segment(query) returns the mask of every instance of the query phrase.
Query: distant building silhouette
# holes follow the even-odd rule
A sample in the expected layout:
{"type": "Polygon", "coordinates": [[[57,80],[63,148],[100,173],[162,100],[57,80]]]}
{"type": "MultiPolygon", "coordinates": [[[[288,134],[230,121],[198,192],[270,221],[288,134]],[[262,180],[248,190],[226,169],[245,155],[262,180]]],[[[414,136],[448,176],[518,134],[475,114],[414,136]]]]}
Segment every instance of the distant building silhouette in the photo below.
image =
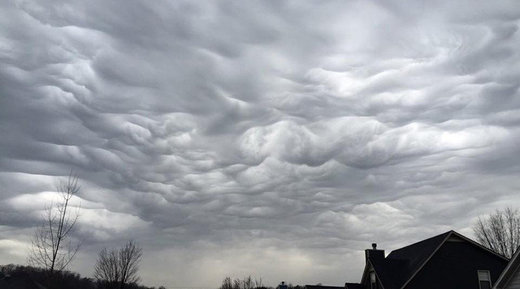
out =
{"type": "Polygon", "coordinates": [[[288,287],[283,280],[277,287],[277,289],[288,289],[288,287]]]}

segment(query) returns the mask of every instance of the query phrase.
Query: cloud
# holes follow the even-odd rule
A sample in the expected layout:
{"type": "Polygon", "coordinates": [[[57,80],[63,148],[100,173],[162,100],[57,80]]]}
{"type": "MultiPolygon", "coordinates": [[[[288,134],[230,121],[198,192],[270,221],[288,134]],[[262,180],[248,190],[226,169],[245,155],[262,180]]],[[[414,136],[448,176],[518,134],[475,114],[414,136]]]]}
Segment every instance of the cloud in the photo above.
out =
{"type": "Polygon", "coordinates": [[[26,257],[24,252],[30,248],[30,244],[21,242],[16,240],[2,239],[4,240],[0,240],[0,248],[2,248],[2,251],[7,255],[12,255],[20,260],[22,260],[26,257]]]}
{"type": "Polygon", "coordinates": [[[453,228],[471,236],[471,225],[478,216],[518,201],[518,122],[520,76],[518,48],[520,11],[512,0],[499,3],[459,1],[428,3],[399,2],[331,1],[318,5],[303,2],[219,3],[113,1],[52,1],[44,5],[36,1],[16,0],[0,3],[0,227],[0,256],[7,262],[19,262],[39,217],[39,212],[54,196],[56,181],[73,170],[80,176],[82,188],[77,197],[82,209],[75,237],[86,240],[74,268],[88,275],[99,249],[118,246],[126,239],[135,239],[146,249],[142,272],[146,284],[216,287],[225,275],[255,275],[271,286],[278,282],[340,284],[358,279],[363,261],[362,250],[373,242],[389,250],[453,228]],[[156,257],[166,264],[157,266],[156,257]]]}

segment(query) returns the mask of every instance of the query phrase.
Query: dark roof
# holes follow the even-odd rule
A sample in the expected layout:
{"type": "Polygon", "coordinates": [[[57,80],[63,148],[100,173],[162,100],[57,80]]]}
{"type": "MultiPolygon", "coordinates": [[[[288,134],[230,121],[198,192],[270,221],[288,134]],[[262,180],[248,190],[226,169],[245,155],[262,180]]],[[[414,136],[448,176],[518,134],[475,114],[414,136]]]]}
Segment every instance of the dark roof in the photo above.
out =
{"type": "Polygon", "coordinates": [[[503,271],[493,287],[493,289],[499,289],[506,288],[506,287],[511,279],[514,275],[520,268],[520,247],[518,248],[517,248],[516,252],[509,262],[507,266],[503,271]]]}
{"type": "Polygon", "coordinates": [[[358,283],[347,283],[345,284],[348,289],[364,289],[363,285],[358,283]]]}
{"type": "Polygon", "coordinates": [[[376,259],[370,258],[370,261],[373,266],[376,273],[380,281],[385,285],[385,289],[400,288],[400,285],[405,282],[404,277],[403,269],[407,268],[407,260],[381,259],[376,259]]]}
{"type": "Polygon", "coordinates": [[[385,289],[396,289],[401,288],[404,283],[411,278],[428,259],[432,256],[435,251],[453,231],[451,231],[432,237],[393,251],[385,258],[369,257],[369,261],[373,267],[381,283],[384,284],[385,289]]]}
{"type": "Polygon", "coordinates": [[[420,264],[424,263],[427,259],[434,251],[453,231],[447,232],[424,240],[407,246],[393,251],[386,257],[389,259],[406,259],[409,263],[409,267],[415,267],[420,264]]]}
{"type": "Polygon", "coordinates": [[[393,251],[387,256],[387,270],[389,270],[391,274],[387,274],[390,282],[393,288],[397,288],[400,287],[415,274],[424,263],[432,256],[435,251],[453,231],[450,231],[424,240],[393,251]]]}
{"type": "Polygon", "coordinates": [[[444,233],[404,247],[393,251],[385,258],[369,257],[369,261],[374,268],[375,272],[385,289],[398,289],[403,287],[429,260],[446,240],[453,237],[468,242],[501,258],[505,259],[504,257],[490,251],[486,248],[475,242],[453,231],[449,231],[444,233]]]}

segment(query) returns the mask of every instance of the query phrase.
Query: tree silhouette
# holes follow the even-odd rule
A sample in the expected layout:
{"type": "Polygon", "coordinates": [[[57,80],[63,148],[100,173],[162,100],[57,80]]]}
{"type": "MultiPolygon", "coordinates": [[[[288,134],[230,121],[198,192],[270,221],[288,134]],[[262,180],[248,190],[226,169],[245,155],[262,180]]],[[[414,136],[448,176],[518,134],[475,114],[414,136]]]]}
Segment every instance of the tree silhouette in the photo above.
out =
{"type": "Polygon", "coordinates": [[[100,252],[94,270],[94,277],[107,286],[105,287],[123,289],[125,285],[139,282],[140,278],[138,275],[139,263],[142,256],[142,249],[136,245],[135,241],[128,241],[123,247],[118,250],[109,250],[105,248],[100,252]]]}
{"type": "Polygon", "coordinates": [[[60,195],[60,200],[56,203],[51,203],[45,210],[45,218],[41,225],[36,229],[32,242],[32,247],[29,255],[28,260],[31,265],[44,268],[52,275],[56,271],[63,271],[75,256],[79,248],[79,244],[73,244],[70,235],[75,225],[79,215],[79,211],[72,213],[69,207],[72,197],[79,192],[78,177],[71,173],[66,181],[60,181],[57,186],[57,190],[60,195]]]}
{"type": "Polygon", "coordinates": [[[497,210],[484,219],[480,218],[478,220],[474,225],[473,229],[478,242],[490,249],[508,258],[512,257],[520,245],[520,213],[518,209],[515,209],[508,207],[502,210],[497,210]]]}

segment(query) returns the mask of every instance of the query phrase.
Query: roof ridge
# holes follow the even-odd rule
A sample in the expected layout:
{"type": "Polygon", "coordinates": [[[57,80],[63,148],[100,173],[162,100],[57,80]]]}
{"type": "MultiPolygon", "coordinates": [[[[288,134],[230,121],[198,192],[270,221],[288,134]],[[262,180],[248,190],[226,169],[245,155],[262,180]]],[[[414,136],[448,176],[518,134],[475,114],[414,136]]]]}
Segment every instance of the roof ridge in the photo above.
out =
{"type": "Polygon", "coordinates": [[[506,275],[510,275],[510,271],[515,269],[518,270],[518,262],[520,261],[519,257],[520,253],[520,246],[516,251],[515,253],[510,260],[505,268],[499,276],[494,285],[493,288],[501,288],[509,282],[512,276],[508,276],[506,275]]]}
{"type": "MultiPolygon", "coordinates": [[[[409,282],[414,278],[437,252],[441,246],[445,244],[448,239],[452,236],[455,236],[475,246],[485,250],[497,256],[508,261],[509,259],[487,248],[473,240],[453,230],[451,230],[443,234],[438,235],[428,239],[427,240],[431,239],[435,237],[439,237],[445,234],[446,235],[443,239],[426,259],[422,263],[418,268],[408,279],[401,287],[401,289],[404,289],[409,282]]],[[[416,244],[418,243],[413,243],[416,244]]]]}
{"type": "Polygon", "coordinates": [[[474,240],[459,233],[455,231],[452,232],[458,237],[470,243],[479,248],[489,252],[497,256],[498,257],[503,259],[507,261],[510,261],[510,258],[507,258],[507,257],[492,250],[488,248],[474,240]]]}
{"type": "Polygon", "coordinates": [[[408,279],[400,288],[402,289],[406,287],[406,286],[422,269],[428,262],[432,257],[453,233],[457,233],[455,231],[451,230],[447,232],[433,237],[428,239],[427,240],[444,235],[446,235],[443,239],[429,255],[420,265],[408,279]]]}
{"type": "MultiPolygon", "coordinates": [[[[448,235],[456,231],[450,230],[449,231],[439,234],[423,240],[416,242],[406,246],[400,248],[395,250],[392,250],[387,257],[391,257],[390,256],[393,252],[398,252],[416,245],[430,241],[435,238],[438,238],[444,235],[448,235]]],[[[391,259],[393,258],[389,258],[391,259]]]]}

